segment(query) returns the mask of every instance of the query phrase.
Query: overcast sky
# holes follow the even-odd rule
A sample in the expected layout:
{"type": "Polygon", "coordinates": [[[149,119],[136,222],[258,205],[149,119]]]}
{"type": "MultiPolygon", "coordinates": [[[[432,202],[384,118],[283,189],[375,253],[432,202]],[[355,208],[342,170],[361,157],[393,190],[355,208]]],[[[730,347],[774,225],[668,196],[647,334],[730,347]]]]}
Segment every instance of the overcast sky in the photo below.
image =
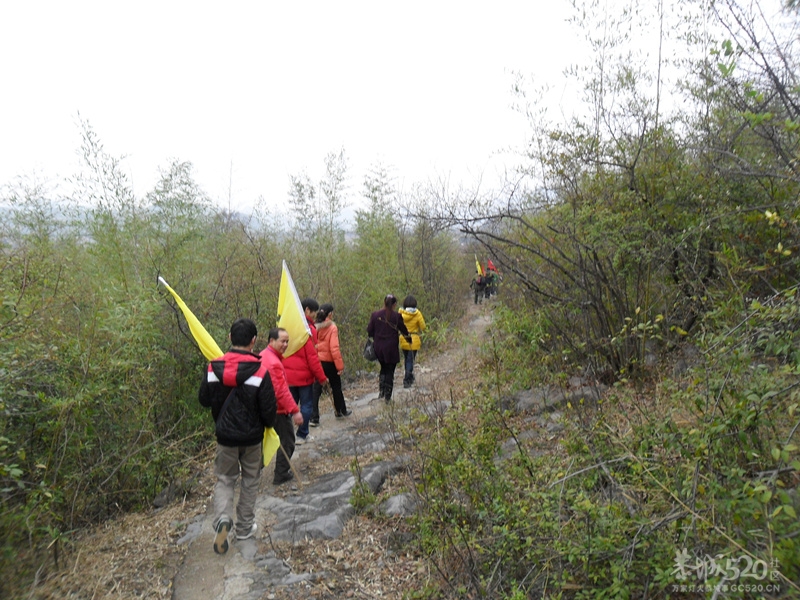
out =
{"type": "Polygon", "coordinates": [[[364,171],[378,161],[394,169],[399,187],[430,179],[471,180],[483,174],[486,181],[493,180],[501,162],[495,155],[504,148],[522,145],[529,131],[526,120],[511,108],[515,71],[560,86],[560,74],[577,46],[578,33],[567,27],[567,1],[417,2],[198,2],[162,0],[156,2],[8,0],[0,5],[0,79],[3,83],[0,117],[0,185],[19,175],[36,172],[47,178],[65,177],[76,170],[80,140],[77,114],[89,122],[111,155],[122,156],[137,196],[146,193],[172,158],[193,162],[195,178],[220,206],[227,206],[230,188],[233,207],[250,207],[260,195],[273,208],[285,203],[290,176],[306,171],[316,181],[322,173],[325,154],[344,148],[350,162],[352,195],[359,192],[364,171]]]}

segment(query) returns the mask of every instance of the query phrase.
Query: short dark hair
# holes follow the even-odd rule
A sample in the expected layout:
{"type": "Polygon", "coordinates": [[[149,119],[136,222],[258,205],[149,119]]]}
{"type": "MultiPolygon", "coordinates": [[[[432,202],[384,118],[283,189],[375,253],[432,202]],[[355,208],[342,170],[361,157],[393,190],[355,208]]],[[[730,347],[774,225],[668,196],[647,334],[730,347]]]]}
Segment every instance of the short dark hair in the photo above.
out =
{"type": "Polygon", "coordinates": [[[417,302],[414,296],[412,295],[407,295],[403,302],[404,309],[405,308],[416,308],[417,306],[417,302]]]}
{"type": "Polygon", "coordinates": [[[269,330],[268,335],[268,342],[272,340],[276,340],[279,339],[279,335],[281,331],[287,331],[283,328],[279,327],[274,327],[269,330]]]}
{"type": "Polygon", "coordinates": [[[232,325],[230,331],[230,338],[232,346],[247,346],[250,344],[254,337],[257,337],[258,333],[256,325],[252,320],[245,318],[238,318],[232,325]]]}
{"type": "Polygon", "coordinates": [[[319,309],[319,303],[313,298],[306,298],[301,301],[301,305],[303,310],[308,309],[312,310],[315,314],[319,309]]]}

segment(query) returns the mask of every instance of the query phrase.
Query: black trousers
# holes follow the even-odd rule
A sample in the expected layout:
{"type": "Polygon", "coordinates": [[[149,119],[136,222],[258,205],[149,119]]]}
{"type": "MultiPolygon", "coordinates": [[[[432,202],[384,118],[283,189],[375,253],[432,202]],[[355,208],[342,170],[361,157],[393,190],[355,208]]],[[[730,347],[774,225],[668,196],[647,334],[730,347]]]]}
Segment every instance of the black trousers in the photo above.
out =
{"type": "MultiPolygon", "coordinates": [[[[325,374],[328,379],[333,399],[334,409],[337,415],[347,411],[346,404],[342,389],[342,381],[334,362],[330,362],[320,361],[325,374]]],[[[319,408],[319,400],[322,394],[322,386],[315,382],[314,387],[314,405],[311,420],[318,422],[320,417],[319,408]]]]}
{"type": "MultiPolygon", "coordinates": [[[[290,459],[295,449],[295,428],[291,415],[277,414],[274,429],[280,440],[280,444],[290,459]]],[[[276,480],[285,479],[290,472],[290,465],[288,460],[283,451],[279,448],[276,455],[275,464],[275,473],[274,475],[276,480]]]]}
{"type": "Polygon", "coordinates": [[[379,377],[379,398],[384,398],[388,403],[391,399],[393,391],[394,379],[394,374],[397,363],[385,363],[379,360],[379,362],[381,367],[379,377]]]}

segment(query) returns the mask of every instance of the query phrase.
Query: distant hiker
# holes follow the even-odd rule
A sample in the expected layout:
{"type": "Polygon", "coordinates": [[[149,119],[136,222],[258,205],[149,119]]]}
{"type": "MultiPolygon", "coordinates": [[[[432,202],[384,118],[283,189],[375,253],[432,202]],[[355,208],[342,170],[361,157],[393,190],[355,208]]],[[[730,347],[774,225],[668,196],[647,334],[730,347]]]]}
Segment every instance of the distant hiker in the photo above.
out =
{"type": "MultiPolygon", "coordinates": [[[[337,418],[350,416],[352,412],[347,409],[345,400],[342,390],[341,376],[344,371],[344,364],[340,348],[338,326],[333,320],[334,305],[326,303],[321,305],[316,318],[316,324],[318,335],[317,351],[324,372],[328,379],[333,399],[335,414],[337,418]]],[[[319,423],[319,398],[322,392],[322,386],[317,383],[314,387],[315,396],[314,411],[312,422],[315,417],[319,423]]]]}
{"type": "Polygon", "coordinates": [[[420,333],[426,329],[426,324],[422,314],[417,307],[417,302],[414,296],[408,294],[403,302],[403,306],[399,311],[405,325],[411,337],[411,343],[407,342],[405,338],[400,338],[400,346],[404,355],[404,361],[405,371],[403,384],[405,388],[410,388],[414,383],[415,379],[413,371],[417,352],[421,346],[421,342],[420,333]]]}
{"type": "Polygon", "coordinates": [[[482,274],[477,274],[475,278],[474,277],[469,287],[474,290],[474,304],[482,304],[483,296],[484,298],[487,283],[485,278],[482,274]]]}
{"type": "Polygon", "coordinates": [[[316,348],[318,341],[318,335],[314,322],[319,306],[318,302],[312,298],[305,298],[301,303],[311,334],[302,347],[296,352],[284,360],[285,371],[291,394],[300,407],[303,418],[303,424],[298,427],[296,434],[296,444],[300,445],[314,439],[309,434],[309,426],[313,412],[314,398],[313,384],[315,380],[324,386],[328,381],[320,363],[316,348]]]}
{"type": "Polygon", "coordinates": [[[487,280],[486,297],[496,296],[500,278],[496,267],[490,259],[488,259],[485,274],[487,280]]]}
{"type": "Polygon", "coordinates": [[[384,399],[387,403],[391,402],[393,387],[394,374],[399,358],[398,334],[403,336],[407,342],[411,344],[411,338],[402,318],[396,311],[397,299],[391,293],[384,298],[384,308],[372,313],[367,328],[368,335],[374,339],[374,348],[381,368],[379,378],[379,398],[384,399]]]}
{"type": "Polygon", "coordinates": [[[484,277],[486,283],[485,292],[485,298],[489,299],[494,292],[494,272],[487,267],[485,272],[484,277]]]}
{"type": "Polygon", "coordinates": [[[217,480],[214,490],[214,529],[216,534],[212,548],[219,555],[228,551],[228,534],[233,528],[234,487],[241,473],[241,486],[236,511],[236,540],[243,540],[254,536],[257,529],[254,510],[263,460],[262,443],[265,427],[274,427],[276,414],[276,399],[271,380],[258,355],[251,353],[257,337],[256,324],[249,319],[239,319],[231,325],[230,334],[231,349],[220,358],[209,363],[199,391],[199,401],[202,406],[211,408],[217,441],[215,468],[217,480]]]}
{"type": "Polygon", "coordinates": [[[289,461],[293,455],[295,448],[295,427],[303,424],[303,417],[298,406],[290,392],[283,364],[283,355],[289,343],[289,334],[284,328],[272,328],[268,334],[268,345],[260,354],[261,360],[267,369],[274,388],[277,406],[277,414],[274,429],[280,440],[281,447],[276,454],[273,484],[280,485],[294,478],[289,461]]]}

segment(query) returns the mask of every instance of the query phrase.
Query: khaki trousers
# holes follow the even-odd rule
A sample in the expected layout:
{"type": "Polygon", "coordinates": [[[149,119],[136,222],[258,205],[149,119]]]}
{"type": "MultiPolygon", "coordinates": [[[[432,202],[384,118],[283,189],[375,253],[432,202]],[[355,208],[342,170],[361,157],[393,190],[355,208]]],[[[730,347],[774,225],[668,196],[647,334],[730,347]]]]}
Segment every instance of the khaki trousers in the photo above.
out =
{"type": "Polygon", "coordinates": [[[242,479],[240,492],[236,510],[235,530],[237,534],[246,535],[251,529],[255,519],[254,508],[259,486],[262,464],[262,447],[260,443],[252,446],[232,447],[218,444],[215,465],[215,473],[217,477],[217,482],[214,489],[214,520],[213,524],[215,532],[220,521],[227,519],[233,520],[234,490],[236,482],[240,474],[242,479]]]}

